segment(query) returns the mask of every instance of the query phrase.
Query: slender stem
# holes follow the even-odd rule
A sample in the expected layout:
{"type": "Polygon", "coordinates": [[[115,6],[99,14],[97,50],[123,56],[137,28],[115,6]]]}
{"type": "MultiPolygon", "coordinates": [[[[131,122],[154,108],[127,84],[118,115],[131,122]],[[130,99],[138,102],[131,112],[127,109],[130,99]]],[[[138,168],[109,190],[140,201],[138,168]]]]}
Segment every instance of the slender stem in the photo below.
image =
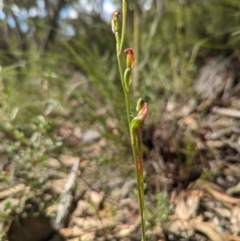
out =
{"type": "Polygon", "coordinates": [[[125,97],[125,102],[127,114],[128,123],[129,131],[130,131],[131,118],[130,107],[130,96],[128,90],[127,92],[124,83],[124,77],[122,65],[121,61],[121,57],[123,46],[126,28],[127,9],[127,2],[128,1],[124,0],[122,2],[122,7],[123,11],[122,16],[122,29],[121,36],[120,38],[118,31],[116,34],[115,32],[116,42],[116,47],[118,64],[120,75],[122,85],[125,97]]]}
{"type": "Polygon", "coordinates": [[[144,190],[143,171],[143,167],[142,152],[141,145],[138,145],[141,143],[141,139],[139,135],[140,128],[139,130],[139,128],[135,129],[136,128],[131,128],[131,141],[134,159],[135,161],[136,169],[137,183],[139,200],[140,206],[141,220],[142,240],[142,241],[146,241],[145,228],[145,217],[144,213],[145,209],[144,196],[144,190]]]}
{"type": "Polygon", "coordinates": [[[121,38],[118,32],[115,33],[116,42],[116,46],[117,56],[118,56],[120,44],[121,38]]]}
{"type": "Polygon", "coordinates": [[[126,106],[127,116],[129,129],[130,132],[131,120],[130,105],[130,97],[129,93],[125,91],[124,93],[125,95],[125,100],[126,106]]]}
{"type": "Polygon", "coordinates": [[[128,1],[124,0],[122,2],[122,28],[121,39],[119,47],[118,51],[119,50],[117,54],[118,54],[118,57],[120,57],[120,55],[121,55],[124,42],[126,27],[127,10],[127,2],[128,1]]]}
{"type": "Polygon", "coordinates": [[[137,125],[131,125],[136,119],[131,120],[130,107],[130,96],[128,86],[127,89],[125,83],[129,83],[124,78],[124,74],[121,60],[121,56],[124,42],[124,38],[126,29],[127,5],[127,0],[122,0],[122,29],[121,35],[117,32],[115,33],[116,41],[116,46],[117,58],[120,75],[122,85],[124,93],[127,115],[129,129],[131,140],[133,155],[136,167],[137,184],[141,218],[142,241],[146,241],[145,228],[145,214],[144,193],[144,189],[143,166],[143,154],[142,149],[141,136],[140,132],[141,132],[142,121],[136,123],[137,125]]]}
{"type": "Polygon", "coordinates": [[[133,88],[133,93],[135,97],[137,92],[136,88],[138,84],[138,58],[139,40],[139,11],[138,0],[134,0],[134,8],[133,25],[133,39],[135,55],[135,61],[134,63],[135,67],[133,70],[133,82],[132,80],[133,88]]]}
{"type": "MultiPolygon", "coordinates": [[[[130,96],[128,90],[127,92],[125,86],[124,81],[124,77],[122,65],[121,60],[121,55],[117,55],[118,66],[119,68],[120,75],[122,86],[124,93],[125,98],[125,102],[127,114],[128,123],[129,131],[130,131],[131,118],[130,107],[130,96]]],[[[116,33],[116,35],[116,40],[118,37],[116,33]]],[[[115,47],[118,49],[119,46],[115,47]]],[[[118,40],[117,41],[118,43],[118,40]]]]}

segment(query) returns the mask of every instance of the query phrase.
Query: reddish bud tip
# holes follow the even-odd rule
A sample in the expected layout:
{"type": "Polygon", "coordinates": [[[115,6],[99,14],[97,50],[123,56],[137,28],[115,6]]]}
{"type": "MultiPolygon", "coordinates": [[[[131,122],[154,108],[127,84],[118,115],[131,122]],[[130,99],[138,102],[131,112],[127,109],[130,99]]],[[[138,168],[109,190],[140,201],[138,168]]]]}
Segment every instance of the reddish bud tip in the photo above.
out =
{"type": "Polygon", "coordinates": [[[117,18],[115,17],[119,18],[120,16],[120,12],[119,11],[115,11],[112,16],[112,18],[117,18]]]}
{"type": "Polygon", "coordinates": [[[132,48],[128,48],[124,50],[125,55],[126,54],[130,54],[134,56],[134,50],[132,48]]]}
{"type": "Polygon", "coordinates": [[[134,64],[135,57],[134,50],[132,48],[128,48],[124,50],[124,53],[127,54],[127,61],[126,59],[127,68],[128,68],[132,69],[134,64]]]}
{"type": "Polygon", "coordinates": [[[139,112],[136,118],[142,121],[144,120],[148,113],[148,106],[146,102],[144,103],[142,103],[142,108],[139,112]]]}

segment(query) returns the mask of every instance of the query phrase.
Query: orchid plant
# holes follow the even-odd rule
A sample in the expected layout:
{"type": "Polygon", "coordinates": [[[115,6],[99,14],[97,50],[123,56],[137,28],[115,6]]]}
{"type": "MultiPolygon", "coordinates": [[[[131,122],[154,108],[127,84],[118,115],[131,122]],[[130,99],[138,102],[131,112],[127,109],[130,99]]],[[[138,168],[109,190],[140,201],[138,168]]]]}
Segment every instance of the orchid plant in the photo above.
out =
{"type": "Polygon", "coordinates": [[[141,97],[137,102],[137,106],[136,108],[137,114],[133,119],[131,116],[130,96],[131,94],[131,73],[134,66],[135,57],[133,48],[128,48],[123,51],[123,47],[125,35],[126,28],[127,8],[127,0],[122,0],[122,23],[120,17],[120,12],[116,11],[113,13],[111,23],[113,32],[115,36],[116,40],[116,50],[117,58],[121,81],[125,98],[127,117],[130,136],[136,172],[137,186],[138,190],[139,206],[141,218],[142,241],[146,241],[145,228],[145,215],[144,192],[144,187],[143,164],[143,155],[142,140],[141,133],[144,120],[148,113],[148,106],[146,102],[145,103],[141,97]],[[122,55],[124,52],[126,55],[126,66],[124,71],[122,61],[122,55]]]}

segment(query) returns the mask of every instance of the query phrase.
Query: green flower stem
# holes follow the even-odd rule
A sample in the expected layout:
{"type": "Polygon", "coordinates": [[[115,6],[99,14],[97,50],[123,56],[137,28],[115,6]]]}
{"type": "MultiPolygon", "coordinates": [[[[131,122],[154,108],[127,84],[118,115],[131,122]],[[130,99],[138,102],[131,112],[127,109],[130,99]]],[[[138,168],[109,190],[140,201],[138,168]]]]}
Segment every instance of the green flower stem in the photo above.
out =
{"type": "Polygon", "coordinates": [[[127,91],[125,86],[124,79],[123,68],[122,70],[121,56],[117,56],[118,64],[120,75],[122,86],[124,91],[125,101],[126,108],[127,114],[128,123],[129,131],[130,131],[131,120],[130,103],[130,98],[129,91],[127,91]]]}
{"type": "MultiPolygon", "coordinates": [[[[132,66],[134,61],[134,56],[130,55],[127,63],[127,69],[123,72],[122,62],[121,58],[123,50],[124,39],[126,28],[127,6],[127,0],[122,0],[122,28],[121,35],[117,30],[115,33],[117,58],[120,75],[122,85],[124,93],[127,115],[129,129],[134,160],[136,167],[136,171],[137,183],[141,220],[142,241],[146,241],[145,228],[145,215],[144,192],[144,188],[143,165],[143,156],[142,145],[141,132],[143,121],[147,113],[147,104],[145,103],[139,105],[138,110],[138,115],[131,120],[130,105],[130,92],[131,82],[130,78],[132,66]]],[[[115,27],[113,24],[113,29],[115,27]]]]}
{"type": "Polygon", "coordinates": [[[120,44],[121,38],[118,32],[115,33],[116,42],[116,46],[117,56],[118,56],[120,44]]]}
{"type": "Polygon", "coordinates": [[[127,10],[127,2],[126,0],[122,0],[122,28],[121,39],[117,55],[118,55],[118,59],[119,58],[122,52],[124,42],[126,27],[127,10]]]}
{"type": "Polygon", "coordinates": [[[146,241],[145,228],[145,211],[144,192],[144,188],[143,167],[142,149],[141,138],[141,131],[142,121],[139,120],[135,118],[132,120],[131,127],[131,141],[134,159],[136,167],[137,184],[138,190],[139,201],[140,205],[141,223],[142,237],[142,241],[146,241]]]}
{"type": "Polygon", "coordinates": [[[130,103],[130,98],[129,91],[127,91],[125,86],[124,79],[124,74],[122,66],[121,56],[123,47],[124,39],[126,28],[127,7],[127,3],[126,0],[123,0],[122,5],[123,12],[122,15],[122,29],[121,38],[118,32],[115,33],[116,43],[117,58],[120,75],[122,85],[124,92],[126,109],[127,113],[128,124],[129,130],[130,131],[131,120],[130,103]]]}

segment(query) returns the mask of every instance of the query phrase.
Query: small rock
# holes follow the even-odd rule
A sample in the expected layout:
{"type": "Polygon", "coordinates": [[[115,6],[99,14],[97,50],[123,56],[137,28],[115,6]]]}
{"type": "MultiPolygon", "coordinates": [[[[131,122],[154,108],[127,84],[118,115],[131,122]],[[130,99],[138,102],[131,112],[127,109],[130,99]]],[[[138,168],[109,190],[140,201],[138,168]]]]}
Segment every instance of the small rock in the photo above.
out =
{"type": "Polygon", "coordinates": [[[219,176],[218,178],[217,176],[216,183],[223,187],[227,187],[226,186],[225,180],[221,177],[219,176]]]}
{"type": "Polygon", "coordinates": [[[231,229],[233,233],[233,234],[238,235],[240,234],[240,225],[239,227],[240,219],[240,208],[238,207],[234,207],[232,211],[232,214],[230,219],[231,225],[232,223],[231,229]]]}
{"type": "Polygon", "coordinates": [[[73,213],[73,217],[78,217],[91,216],[95,214],[95,210],[93,206],[89,203],[83,200],[79,200],[76,208],[73,213]]]}
{"type": "Polygon", "coordinates": [[[66,184],[68,180],[68,177],[65,177],[65,178],[54,180],[50,180],[48,183],[48,185],[52,188],[54,192],[58,194],[62,194],[62,193],[64,190],[66,184]]]}
{"type": "Polygon", "coordinates": [[[74,136],[79,139],[82,137],[82,133],[80,128],[79,127],[75,127],[77,128],[74,128],[73,133],[74,136]]]}
{"type": "Polygon", "coordinates": [[[223,208],[216,208],[214,209],[218,214],[219,215],[222,217],[226,218],[230,218],[231,217],[231,213],[229,209],[223,208]]]}
{"type": "Polygon", "coordinates": [[[79,157],[70,156],[64,155],[62,156],[61,157],[61,162],[66,166],[73,166],[73,164],[77,162],[79,159],[79,157]]]}
{"type": "Polygon", "coordinates": [[[101,203],[103,200],[103,195],[104,197],[103,193],[98,192],[94,191],[91,191],[89,197],[90,195],[90,199],[93,204],[97,207],[99,207],[101,203]]]}
{"type": "Polygon", "coordinates": [[[49,158],[48,162],[47,160],[48,166],[49,168],[58,169],[62,166],[61,165],[59,161],[57,159],[53,158],[49,158]]]}
{"type": "Polygon", "coordinates": [[[100,138],[100,134],[97,130],[93,129],[91,129],[83,133],[82,138],[83,141],[85,142],[89,142],[97,140],[100,138]]]}

